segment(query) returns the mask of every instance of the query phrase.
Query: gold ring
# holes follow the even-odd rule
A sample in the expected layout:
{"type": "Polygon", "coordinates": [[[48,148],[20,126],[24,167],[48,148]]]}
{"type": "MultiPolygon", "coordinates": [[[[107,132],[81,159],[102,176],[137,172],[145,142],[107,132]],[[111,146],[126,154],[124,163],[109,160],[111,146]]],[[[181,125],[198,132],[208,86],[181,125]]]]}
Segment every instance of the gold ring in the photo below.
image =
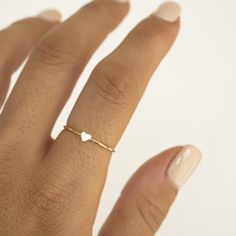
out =
{"type": "Polygon", "coordinates": [[[70,127],[66,126],[64,126],[64,129],[77,135],[80,136],[82,142],[89,142],[89,141],[99,145],[100,146],[111,152],[115,152],[115,149],[109,147],[100,142],[94,138],[93,138],[91,134],[88,134],[88,133],[84,131],[80,132],[70,127]]]}

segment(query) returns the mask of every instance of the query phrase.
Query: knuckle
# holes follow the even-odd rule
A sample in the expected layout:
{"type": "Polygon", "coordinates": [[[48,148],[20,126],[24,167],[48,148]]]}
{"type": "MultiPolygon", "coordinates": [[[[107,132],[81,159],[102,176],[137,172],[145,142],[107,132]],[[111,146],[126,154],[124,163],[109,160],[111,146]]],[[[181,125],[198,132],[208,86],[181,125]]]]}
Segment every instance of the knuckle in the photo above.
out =
{"type": "Polygon", "coordinates": [[[56,212],[60,211],[60,206],[56,189],[51,187],[42,186],[34,185],[31,190],[29,196],[30,198],[31,206],[33,205],[32,209],[34,209],[33,213],[34,212],[42,212],[44,213],[43,216],[50,215],[54,216],[54,213],[56,216],[56,212]],[[46,215],[44,214],[47,213],[46,215]]]}
{"type": "Polygon", "coordinates": [[[95,91],[103,101],[109,104],[114,105],[125,105],[129,103],[129,101],[134,99],[138,97],[140,93],[139,85],[135,71],[123,64],[117,62],[113,63],[109,63],[105,62],[98,65],[95,69],[93,73],[93,78],[94,83],[93,83],[95,91]]]}
{"type": "Polygon", "coordinates": [[[31,153],[25,151],[25,149],[21,146],[17,144],[14,144],[10,142],[1,142],[0,140],[0,147],[1,145],[0,152],[0,164],[3,169],[5,167],[9,172],[17,166],[14,165],[17,165],[18,166],[17,171],[23,164],[24,160],[30,157],[31,153]]]}
{"type": "Polygon", "coordinates": [[[78,46],[75,40],[68,36],[63,35],[56,33],[58,34],[54,34],[50,35],[41,42],[39,46],[36,50],[37,57],[37,61],[43,64],[55,66],[71,67],[73,64],[76,58],[76,54],[78,47],[78,46]]]}
{"type": "Polygon", "coordinates": [[[72,203],[71,198],[74,186],[71,184],[65,181],[59,177],[51,174],[47,175],[47,173],[44,177],[37,182],[33,183],[29,191],[29,201],[31,204],[29,205],[32,212],[37,216],[42,217],[49,222],[54,219],[55,219],[62,214],[66,213],[67,209],[70,208],[72,203]]]}
{"type": "Polygon", "coordinates": [[[140,216],[143,220],[148,228],[153,232],[155,232],[160,226],[165,218],[169,208],[167,205],[169,206],[168,202],[167,204],[166,196],[159,194],[157,195],[153,193],[143,193],[138,199],[136,203],[137,205],[137,209],[140,216]]]}
{"type": "MultiPolygon", "coordinates": [[[[1,123],[0,134],[0,162],[5,161],[9,162],[11,160],[18,164],[22,163],[23,165],[24,160],[32,156],[37,155],[37,154],[33,149],[29,148],[28,147],[26,151],[25,145],[23,145],[22,132],[19,133],[19,135],[16,131],[18,128],[18,126],[10,126],[12,125],[7,123],[7,124],[3,123],[2,125],[1,123]]],[[[20,132],[23,129],[19,129],[20,132]]]]}

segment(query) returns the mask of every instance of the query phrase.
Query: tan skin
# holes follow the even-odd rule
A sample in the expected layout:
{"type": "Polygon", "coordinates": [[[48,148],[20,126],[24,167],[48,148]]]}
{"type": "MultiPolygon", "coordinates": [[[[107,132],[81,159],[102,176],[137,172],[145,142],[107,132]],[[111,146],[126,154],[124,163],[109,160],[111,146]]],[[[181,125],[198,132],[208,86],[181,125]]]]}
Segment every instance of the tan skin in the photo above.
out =
{"type": "MultiPolygon", "coordinates": [[[[94,222],[112,153],[92,143],[81,143],[77,136],[65,130],[53,141],[51,137],[51,131],[58,116],[70,95],[78,78],[92,55],[105,38],[120,22],[128,13],[129,5],[107,0],[96,0],[85,6],[63,23],[53,23],[36,17],[22,20],[0,32],[0,103],[3,104],[11,75],[30,53],[29,59],[8,99],[0,116],[0,235],[58,235],[91,235],[94,222]]],[[[68,118],[67,124],[79,130],[88,131],[110,146],[115,147],[122,135],[153,73],[174,42],[179,29],[179,22],[169,23],[150,15],[132,30],[119,47],[99,63],[93,71],[68,118]]],[[[174,147],[156,156],[143,165],[133,176],[124,189],[113,210],[100,231],[100,236],[111,235],[153,235],[159,228],[176,196],[177,191],[168,181],[165,172],[170,163],[182,147],[174,147]]]]}

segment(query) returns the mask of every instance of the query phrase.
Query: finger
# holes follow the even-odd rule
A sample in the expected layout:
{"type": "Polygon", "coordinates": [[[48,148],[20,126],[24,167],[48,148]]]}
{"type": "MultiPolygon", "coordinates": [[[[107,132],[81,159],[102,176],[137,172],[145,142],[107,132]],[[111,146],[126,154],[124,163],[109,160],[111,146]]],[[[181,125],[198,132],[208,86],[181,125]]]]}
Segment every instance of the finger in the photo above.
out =
{"type": "MultiPolygon", "coordinates": [[[[128,36],[120,46],[110,55],[106,58],[96,67],[89,80],[82,92],[68,120],[68,126],[72,127],[79,131],[85,131],[92,134],[99,141],[111,147],[115,147],[136,107],[143,93],[149,79],[160,62],[171,46],[177,34],[179,26],[178,16],[179,12],[173,12],[173,6],[176,10],[176,5],[167,6],[172,8],[171,11],[176,21],[172,23],[168,22],[153,15],[139,24],[128,36]]],[[[80,142],[80,137],[66,130],[59,135],[56,141],[52,146],[45,160],[50,169],[57,169],[58,171],[71,173],[77,184],[80,188],[80,200],[82,207],[87,206],[91,209],[90,215],[90,219],[93,220],[96,213],[97,207],[104,183],[111,152],[110,152],[91,142],[84,143],[80,142]]]]}
{"type": "Polygon", "coordinates": [[[127,184],[110,215],[103,226],[100,232],[100,236],[116,235],[131,236],[143,236],[154,235],[159,228],[166,217],[170,208],[174,201],[179,188],[185,183],[197,166],[201,158],[201,153],[196,147],[189,145],[182,147],[176,147],[168,150],[162,153],[145,163],[133,176],[127,184]]]}
{"type": "Polygon", "coordinates": [[[48,10],[43,12],[36,17],[29,18],[18,21],[7,28],[0,31],[0,49],[1,53],[0,58],[0,108],[5,98],[9,85],[9,79],[14,71],[18,68],[25,59],[30,52],[34,46],[45,33],[58,23],[60,19],[60,15],[57,11],[53,10],[48,10]]]}
{"type": "Polygon", "coordinates": [[[2,81],[0,78],[0,110],[2,106],[6,97],[7,93],[10,83],[10,79],[9,77],[5,77],[2,81]]]}
{"type": "Polygon", "coordinates": [[[16,140],[20,134],[23,145],[31,146],[35,150],[41,150],[48,143],[53,125],[70,94],[79,76],[93,53],[109,32],[113,30],[128,12],[128,4],[118,2],[111,0],[97,0],[91,2],[46,36],[29,60],[20,77],[4,109],[0,123],[0,127],[10,133],[11,137],[16,140]],[[22,130],[27,130],[27,131],[22,139],[22,130]],[[21,91],[27,91],[23,97],[21,91]]]}

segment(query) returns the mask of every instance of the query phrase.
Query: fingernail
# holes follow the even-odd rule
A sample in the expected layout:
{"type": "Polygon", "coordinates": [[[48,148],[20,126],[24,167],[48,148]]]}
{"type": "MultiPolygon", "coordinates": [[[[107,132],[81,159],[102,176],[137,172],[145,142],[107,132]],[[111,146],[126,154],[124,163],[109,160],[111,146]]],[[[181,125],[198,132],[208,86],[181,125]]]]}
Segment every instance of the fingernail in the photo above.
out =
{"type": "Polygon", "coordinates": [[[116,1],[122,3],[126,3],[130,1],[128,0],[116,0],[116,1]]]}
{"type": "Polygon", "coordinates": [[[170,165],[167,172],[169,180],[175,185],[178,189],[183,186],[185,182],[186,182],[197,167],[201,159],[202,155],[200,150],[194,146],[190,145],[187,145],[180,151],[170,165]]]}
{"type": "Polygon", "coordinates": [[[161,4],[158,9],[154,12],[154,15],[168,22],[173,23],[177,21],[181,13],[181,8],[177,3],[173,2],[166,2],[162,4],[161,4]]]}
{"type": "Polygon", "coordinates": [[[39,18],[49,21],[53,22],[57,22],[61,20],[61,14],[56,10],[46,10],[42,12],[38,15],[39,18]]]}

